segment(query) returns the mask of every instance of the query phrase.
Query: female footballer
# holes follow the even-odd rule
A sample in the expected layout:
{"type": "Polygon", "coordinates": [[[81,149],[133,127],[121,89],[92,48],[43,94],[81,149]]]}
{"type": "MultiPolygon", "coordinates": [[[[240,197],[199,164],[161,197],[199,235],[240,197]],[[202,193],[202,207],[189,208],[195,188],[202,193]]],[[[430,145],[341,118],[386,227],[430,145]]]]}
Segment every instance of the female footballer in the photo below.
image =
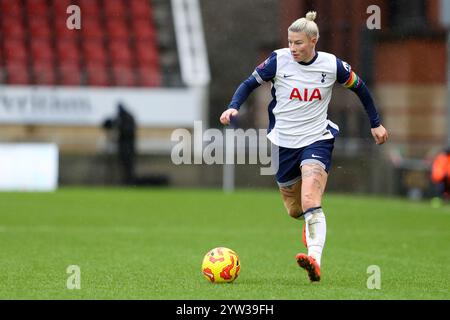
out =
{"type": "Polygon", "coordinates": [[[288,29],[288,48],[276,50],[238,87],[227,110],[222,113],[220,120],[222,124],[228,125],[232,117],[237,117],[240,108],[251,92],[264,82],[270,81],[272,85],[272,100],[268,107],[269,117],[268,138],[278,152],[272,152],[272,156],[278,156],[278,168],[276,178],[283,201],[289,215],[293,218],[306,221],[303,228],[303,241],[308,250],[308,254],[300,253],[296,255],[297,265],[306,270],[311,281],[320,281],[320,272],[321,258],[326,236],[326,219],[321,203],[327,180],[335,138],[340,128],[327,117],[328,106],[331,99],[333,86],[336,81],[356,93],[362,103],[369,118],[371,126],[371,133],[376,143],[380,145],[387,141],[388,133],[382,125],[371,95],[365,84],[352,69],[350,65],[329,53],[316,51],[315,47],[319,38],[319,29],[315,22],[316,12],[308,12],[305,17],[294,21],[288,29]]]}

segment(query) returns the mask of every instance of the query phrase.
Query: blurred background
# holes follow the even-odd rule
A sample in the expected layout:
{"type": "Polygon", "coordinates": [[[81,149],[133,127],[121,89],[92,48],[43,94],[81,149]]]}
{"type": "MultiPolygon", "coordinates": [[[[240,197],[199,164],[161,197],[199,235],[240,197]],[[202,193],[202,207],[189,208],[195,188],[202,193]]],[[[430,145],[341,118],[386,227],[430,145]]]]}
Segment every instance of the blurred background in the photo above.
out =
{"type": "MultiPolygon", "coordinates": [[[[194,133],[194,121],[202,121],[202,129],[214,128],[223,129],[218,119],[228,104],[235,90],[272,51],[287,46],[287,27],[310,10],[316,11],[321,38],[316,49],[332,53],[349,63],[367,84],[373,95],[384,125],[390,132],[390,141],[382,146],[376,146],[371,136],[368,118],[356,95],[336,84],[328,116],[340,126],[341,132],[336,143],[333,166],[328,185],[328,191],[387,194],[419,198],[432,196],[430,173],[433,158],[447,146],[449,138],[448,39],[450,1],[430,0],[349,0],[335,1],[313,0],[46,0],[0,0],[0,190],[55,190],[58,186],[81,185],[123,185],[136,186],[161,185],[177,187],[222,187],[227,174],[233,174],[233,187],[276,188],[274,176],[260,176],[260,165],[237,165],[232,173],[225,173],[222,165],[191,164],[176,165],[171,162],[171,134],[175,129],[184,128],[194,133]],[[379,10],[380,25],[374,29],[368,28],[368,20],[376,18],[376,11],[367,11],[374,4],[379,10]]],[[[270,85],[264,85],[254,92],[243,107],[235,126],[245,129],[267,127],[267,107],[270,100],[270,85]]],[[[240,152],[253,153],[251,146],[240,152]]]]}

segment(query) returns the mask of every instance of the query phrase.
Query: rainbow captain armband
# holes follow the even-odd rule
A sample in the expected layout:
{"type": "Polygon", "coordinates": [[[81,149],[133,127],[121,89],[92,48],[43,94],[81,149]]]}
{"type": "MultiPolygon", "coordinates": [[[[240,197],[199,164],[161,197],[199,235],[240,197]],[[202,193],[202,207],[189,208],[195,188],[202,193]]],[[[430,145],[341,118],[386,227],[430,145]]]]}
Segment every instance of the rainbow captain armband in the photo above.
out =
{"type": "Polygon", "coordinates": [[[354,89],[358,88],[361,84],[362,81],[361,80],[355,72],[351,71],[350,76],[346,82],[345,81],[344,86],[348,89],[354,89]]]}

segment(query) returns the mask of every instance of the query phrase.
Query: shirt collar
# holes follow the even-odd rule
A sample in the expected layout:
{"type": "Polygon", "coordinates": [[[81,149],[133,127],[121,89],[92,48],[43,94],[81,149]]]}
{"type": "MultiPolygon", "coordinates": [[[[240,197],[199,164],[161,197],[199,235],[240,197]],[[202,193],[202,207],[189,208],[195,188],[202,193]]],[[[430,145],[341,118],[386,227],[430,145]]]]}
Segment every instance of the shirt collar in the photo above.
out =
{"type": "Polygon", "coordinates": [[[318,56],[318,53],[317,50],[313,58],[308,62],[298,62],[299,64],[307,66],[308,65],[310,65],[315,62],[318,56]]]}

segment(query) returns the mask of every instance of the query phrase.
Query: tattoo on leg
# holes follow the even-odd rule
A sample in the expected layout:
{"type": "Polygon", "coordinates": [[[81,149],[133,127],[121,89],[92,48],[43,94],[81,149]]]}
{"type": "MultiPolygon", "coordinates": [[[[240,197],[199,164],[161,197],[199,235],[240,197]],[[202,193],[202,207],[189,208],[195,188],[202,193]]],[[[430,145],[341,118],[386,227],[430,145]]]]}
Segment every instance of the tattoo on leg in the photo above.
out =
{"type": "Polygon", "coordinates": [[[322,177],[323,176],[322,172],[322,168],[315,167],[313,170],[315,175],[322,177]]]}
{"type": "Polygon", "coordinates": [[[304,169],[302,173],[302,177],[303,179],[306,178],[310,177],[314,175],[314,171],[311,169],[304,169]]]}
{"type": "Polygon", "coordinates": [[[326,180],[327,176],[322,167],[315,165],[313,166],[304,166],[302,169],[302,176],[305,183],[307,179],[308,180],[307,184],[308,188],[304,189],[305,193],[302,197],[302,203],[314,206],[316,205],[320,205],[320,201],[323,194],[325,190],[326,180]]]}
{"type": "Polygon", "coordinates": [[[322,168],[320,167],[315,166],[311,168],[310,167],[306,168],[305,167],[303,168],[302,177],[305,178],[313,176],[316,176],[323,177],[322,168]]]}
{"type": "Polygon", "coordinates": [[[315,178],[314,177],[314,182],[313,182],[315,187],[317,188],[321,195],[322,193],[323,195],[323,190],[321,181],[319,179],[315,178]]]}

